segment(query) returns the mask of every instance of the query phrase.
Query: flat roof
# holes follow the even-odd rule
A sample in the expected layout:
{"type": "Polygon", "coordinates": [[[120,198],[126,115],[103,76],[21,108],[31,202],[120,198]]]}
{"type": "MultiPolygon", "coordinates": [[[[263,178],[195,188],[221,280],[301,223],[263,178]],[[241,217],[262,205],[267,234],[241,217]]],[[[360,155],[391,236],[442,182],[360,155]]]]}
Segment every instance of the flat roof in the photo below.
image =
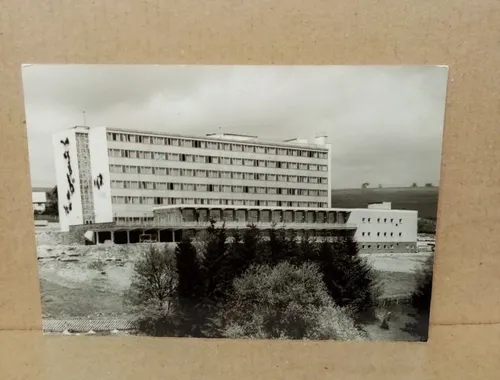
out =
{"type": "Polygon", "coordinates": [[[299,143],[289,143],[282,141],[261,139],[253,136],[248,136],[248,139],[243,140],[236,138],[231,138],[231,135],[238,136],[246,136],[241,134],[236,134],[224,133],[225,137],[200,136],[168,133],[149,131],[137,131],[137,130],[106,127],[109,132],[126,133],[164,137],[168,137],[201,140],[206,141],[229,142],[237,144],[249,144],[271,146],[282,147],[286,147],[291,149],[298,148],[328,151],[328,147],[324,145],[299,143]]]}
{"type": "Polygon", "coordinates": [[[359,210],[376,213],[385,212],[417,212],[417,210],[382,209],[354,208],[327,208],[297,207],[267,206],[225,205],[205,205],[185,204],[183,205],[176,205],[154,206],[152,210],[184,209],[188,208],[203,209],[234,209],[257,210],[265,210],[288,211],[322,211],[327,212],[331,211],[346,212],[350,212],[355,210],[359,210]]]}

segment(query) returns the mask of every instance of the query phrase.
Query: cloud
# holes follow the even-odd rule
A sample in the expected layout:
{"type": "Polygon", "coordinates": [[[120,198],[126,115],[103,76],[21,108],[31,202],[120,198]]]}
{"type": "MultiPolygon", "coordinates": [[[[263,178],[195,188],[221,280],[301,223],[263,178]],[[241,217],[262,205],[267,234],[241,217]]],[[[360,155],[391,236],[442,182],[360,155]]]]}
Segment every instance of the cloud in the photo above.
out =
{"type": "Polygon", "coordinates": [[[54,132],[84,123],[82,111],[86,111],[86,123],[91,126],[102,125],[121,128],[201,135],[220,130],[227,132],[252,134],[269,139],[285,139],[293,137],[311,138],[317,133],[326,132],[333,147],[332,175],[334,188],[359,187],[364,181],[389,186],[404,186],[412,183],[439,182],[440,161],[447,74],[446,69],[438,67],[394,66],[160,66],[83,65],[34,65],[23,69],[32,180],[33,185],[54,185],[54,174],[50,135],[54,132]]]}

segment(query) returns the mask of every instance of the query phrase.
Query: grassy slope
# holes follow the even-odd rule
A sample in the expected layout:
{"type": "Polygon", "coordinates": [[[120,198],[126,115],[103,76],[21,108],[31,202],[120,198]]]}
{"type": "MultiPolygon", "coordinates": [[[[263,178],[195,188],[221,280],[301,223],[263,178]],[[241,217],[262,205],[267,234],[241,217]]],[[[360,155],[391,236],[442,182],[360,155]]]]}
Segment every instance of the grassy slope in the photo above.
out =
{"type": "Polygon", "coordinates": [[[392,202],[393,209],[405,209],[418,210],[420,217],[428,219],[437,219],[438,188],[431,188],[421,187],[413,188],[409,187],[407,188],[386,188],[350,189],[332,190],[332,207],[342,207],[349,208],[366,207],[369,203],[392,202]]]}

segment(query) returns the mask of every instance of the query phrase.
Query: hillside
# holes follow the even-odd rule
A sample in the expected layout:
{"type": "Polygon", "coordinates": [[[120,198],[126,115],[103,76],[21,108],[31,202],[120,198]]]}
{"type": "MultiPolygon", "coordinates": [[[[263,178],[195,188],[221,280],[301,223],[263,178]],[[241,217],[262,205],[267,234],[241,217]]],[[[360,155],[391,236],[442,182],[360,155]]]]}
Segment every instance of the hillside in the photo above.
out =
{"type": "Polygon", "coordinates": [[[437,219],[438,187],[409,187],[407,188],[388,188],[346,189],[332,189],[332,207],[356,208],[361,207],[366,207],[369,203],[392,202],[392,207],[396,209],[409,209],[418,211],[419,217],[433,220],[437,219]]]}

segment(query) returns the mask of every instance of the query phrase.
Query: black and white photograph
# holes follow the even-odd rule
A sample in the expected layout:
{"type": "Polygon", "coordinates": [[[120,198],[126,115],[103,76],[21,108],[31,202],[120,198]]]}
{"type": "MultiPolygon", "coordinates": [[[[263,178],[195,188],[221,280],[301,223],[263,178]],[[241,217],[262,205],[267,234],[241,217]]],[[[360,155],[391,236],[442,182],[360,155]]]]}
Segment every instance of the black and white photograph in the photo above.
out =
{"type": "Polygon", "coordinates": [[[33,214],[45,335],[132,336],[243,339],[427,341],[429,322],[448,70],[447,66],[315,66],[122,65],[24,64],[22,72],[32,192],[33,214]]]}

